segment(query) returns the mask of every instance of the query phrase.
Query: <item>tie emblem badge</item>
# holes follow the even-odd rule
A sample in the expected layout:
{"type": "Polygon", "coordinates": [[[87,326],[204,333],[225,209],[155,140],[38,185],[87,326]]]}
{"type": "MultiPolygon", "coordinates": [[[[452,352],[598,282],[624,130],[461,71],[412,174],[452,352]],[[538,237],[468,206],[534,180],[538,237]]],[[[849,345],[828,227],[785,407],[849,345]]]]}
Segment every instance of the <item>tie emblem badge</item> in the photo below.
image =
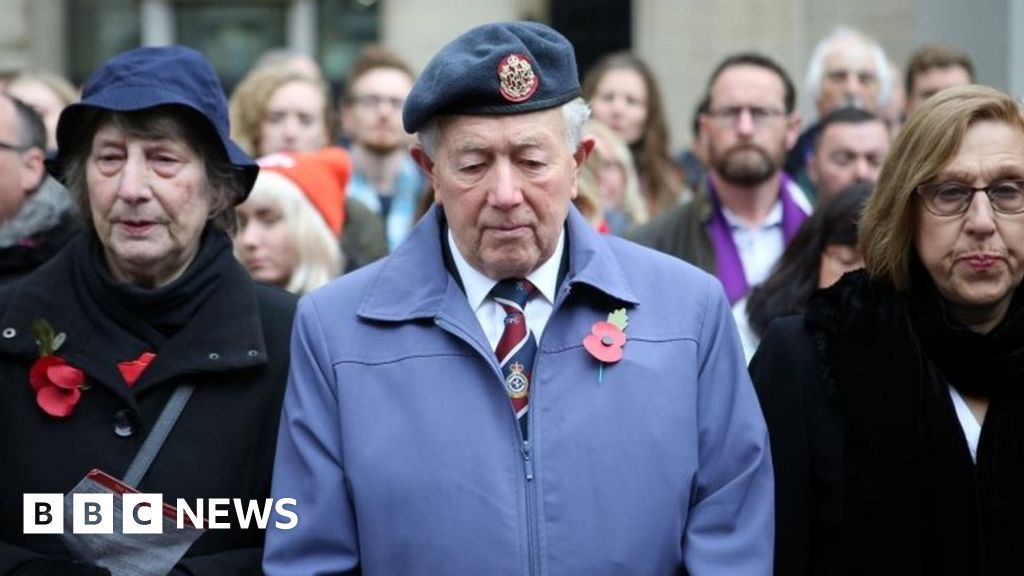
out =
{"type": "Polygon", "coordinates": [[[518,362],[513,362],[509,367],[509,373],[506,378],[505,382],[506,390],[511,398],[522,398],[527,395],[529,386],[529,380],[526,374],[524,365],[518,362]]]}

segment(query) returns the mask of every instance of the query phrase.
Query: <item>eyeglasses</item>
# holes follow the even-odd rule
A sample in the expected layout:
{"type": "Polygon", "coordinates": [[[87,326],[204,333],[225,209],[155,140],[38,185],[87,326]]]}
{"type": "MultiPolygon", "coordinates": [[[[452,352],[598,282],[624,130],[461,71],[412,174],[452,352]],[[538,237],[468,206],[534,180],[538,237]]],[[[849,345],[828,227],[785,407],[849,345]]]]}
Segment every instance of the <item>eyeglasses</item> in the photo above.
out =
{"type": "Polygon", "coordinates": [[[721,124],[726,124],[735,125],[741,117],[744,111],[748,111],[752,122],[756,126],[762,126],[782,117],[785,116],[785,112],[780,110],[754,106],[734,106],[711,110],[706,111],[707,116],[721,124]]]}
{"type": "Polygon", "coordinates": [[[400,110],[404,106],[405,98],[383,96],[374,94],[360,95],[352,97],[352,102],[357,106],[367,108],[377,108],[382,104],[386,104],[393,109],[400,110]]]}
{"type": "Polygon", "coordinates": [[[856,78],[858,83],[862,85],[869,85],[877,83],[877,76],[873,71],[867,70],[858,70],[834,69],[826,72],[825,77],[830,82],[838,84],[845,84],[851,76],[856,78]]]}
{"type": "Polygon", "coordinates": [[[17,145],[4,142],[0,141],[0,150],[7,150],[21,154],[31,148],[31,146],[17,145]]]}
{"type": "Polygon", "coordinates": [[[1003,180],[991,183],[988,187],[975,188],[959,182],[938,182],[919,185],[916,192],[922,197],[926,209],[933,214],[939,216],[955,216],[965,214],[973,200],[975,193],[984,192],[988,198],[993,210],[1001,214],[1024,214],[1024,180],[1003,180]]]}

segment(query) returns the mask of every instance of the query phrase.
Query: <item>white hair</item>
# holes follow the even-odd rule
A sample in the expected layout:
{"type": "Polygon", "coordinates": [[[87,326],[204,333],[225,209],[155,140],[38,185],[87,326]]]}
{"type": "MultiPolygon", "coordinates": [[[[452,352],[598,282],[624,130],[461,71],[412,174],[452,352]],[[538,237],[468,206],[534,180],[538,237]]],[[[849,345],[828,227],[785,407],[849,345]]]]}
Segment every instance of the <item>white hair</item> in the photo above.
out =
{"type": "MultiPolygon", "coordinates": [[[[560,106],[564,123],[564,130],[565,142],[569,150],[575,152],[583,141],[585,127],[590,115],[590,108],[582,98],[578,97],[560,106]]],[[[428,157],[433,158],[440,144],[441,132],[441,121],[444,117],[434,116],[420,130],[417,135],[421,146],[428,157]]]]}
{"type": "Polygon", "coordinates": [[[810,97],[812,102],[817,103],[821,96],[821,86],[825,71],[825,61],[835,44],[842,40],[853,39],[864,44],[870,51],[873,59],[879,83],[879,90],[876,105],[879,110],[887,104],[891,94],[893,80],[891,76],[887,58],[880,44],[872,38],[852,28],[845,26],[838,26],[818,42],[811,55],[805,80],[805,88],[810,97]]]}

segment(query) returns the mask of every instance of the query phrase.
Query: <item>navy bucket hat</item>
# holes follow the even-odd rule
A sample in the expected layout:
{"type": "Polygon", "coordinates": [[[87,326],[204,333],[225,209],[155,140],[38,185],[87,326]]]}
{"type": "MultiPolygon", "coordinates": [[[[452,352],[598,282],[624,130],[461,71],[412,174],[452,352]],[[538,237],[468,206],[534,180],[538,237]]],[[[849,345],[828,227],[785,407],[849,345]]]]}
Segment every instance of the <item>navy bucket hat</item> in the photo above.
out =
{"type": "Polygon", "coordinates": [[[447,114],[504,115],[538,111],[562,105],[581,95],[574,50],[570,42],[558,32],[542,24],[531,22],[510,22],[479,26],[463,34],[444,47],[433,57],[417,80],[406,100],[402,115],[405,131],[415,133],[434,116],[447,114]]]}
{"type": "Polygon", "coordinates": [[[104,63],[89,79],[84,88],[81,101],[64,109],[57,125],[58,155],[56,159],[57,168],[62,164],[63,155],[72,149],[85,112],[92,108],[116,112],[132,112],[163,105],[180,105],[193,110],[205,118],[218,137],[228,160],[235,167],[242,193],[237,202],[243,201],[251,189],[259,170],[252,158],[230,139],[228,107],[222,86],[212,67],[198,51],[183,46],[139,47],[113,57],[104,63]]]}

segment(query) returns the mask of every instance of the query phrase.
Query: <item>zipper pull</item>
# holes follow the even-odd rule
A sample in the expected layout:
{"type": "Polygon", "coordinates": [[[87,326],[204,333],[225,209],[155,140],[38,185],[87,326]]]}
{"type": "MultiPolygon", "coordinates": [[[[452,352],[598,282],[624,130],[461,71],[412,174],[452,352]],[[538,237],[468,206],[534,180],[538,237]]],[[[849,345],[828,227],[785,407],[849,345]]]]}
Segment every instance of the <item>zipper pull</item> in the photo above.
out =
{"type": "Polygon", "coordinates": [[[523,442],[522,452],[524,461],[525,473],[527,481],[532,481],[534,477],[534,468],[530,450],[530,444],[528,440],[523,442]]]}

